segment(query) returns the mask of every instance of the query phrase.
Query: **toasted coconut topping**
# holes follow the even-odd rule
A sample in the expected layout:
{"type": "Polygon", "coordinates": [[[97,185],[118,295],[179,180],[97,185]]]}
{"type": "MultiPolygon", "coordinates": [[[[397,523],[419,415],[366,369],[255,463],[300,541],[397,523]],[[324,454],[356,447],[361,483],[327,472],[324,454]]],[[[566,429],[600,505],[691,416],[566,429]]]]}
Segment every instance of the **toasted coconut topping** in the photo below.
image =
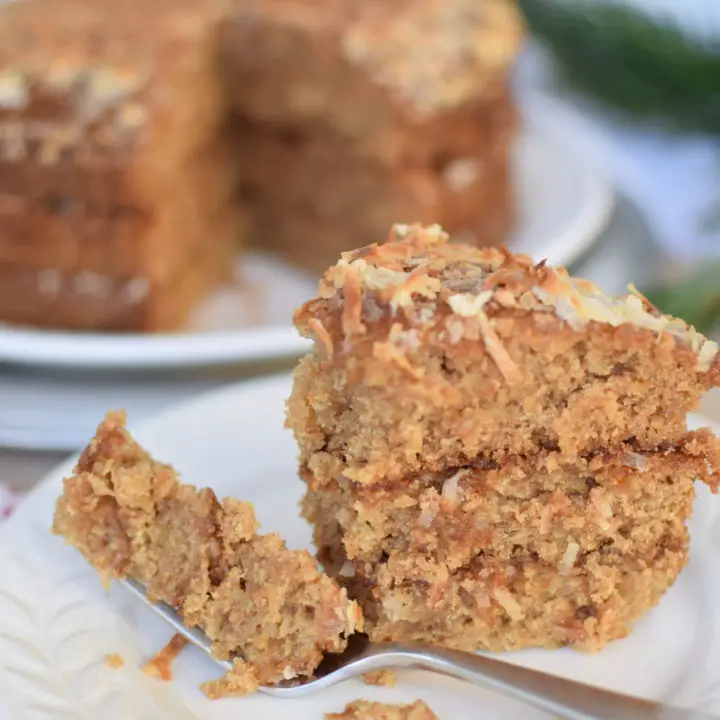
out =
{"type": "Polygon", "coordinates": [[[571,570],[575,563],[579,554],[580,546],[571,538],[560,562],[559,569],[560,574],[566,574],[571,570]]]}
{"type": "Polygon", "coordinates": [[[415,225],[395,225],[386,242],[369,246],[344,254],[339,262],[327,272],[321,283],[319,294],[321,298],[339,297],[343,307],[343,327],[346,338],[367,332],[363,321],[373,322],[362,314],[362,306],[379,308],[377,318],[392,316],[423,332],[439,325],[438,332],[451,344],[482,341],[507,384],[521,380],[519,369],[497,333],[498,315],[526,311],[536,313],[536,322],[545,322],[554,315],[577,332],[585,332],[589,323],[601,323],[615,327],[626,324],[673,337],[696,354],[698,371],[707,372],[716,360],[719,345],[707,339],[682,320],[661,314],[631,285],[626,296],[610,297],[589,281],[571,277],[563,267],[552,268],[523,255],[515,255],[503,249],[473,247],[449,242],[448,236],[437,225],[426,227],[415,225]]]}
{"type": "Polygon", "coordinates": [[[325,348],[325,352],[328,357],[332,357],[334,352],[334,345],[332,337],[321,321],[316,318],[311,318],[309,325],[312,330],[315,334],[318,340],[323,346],[325,348]]]}

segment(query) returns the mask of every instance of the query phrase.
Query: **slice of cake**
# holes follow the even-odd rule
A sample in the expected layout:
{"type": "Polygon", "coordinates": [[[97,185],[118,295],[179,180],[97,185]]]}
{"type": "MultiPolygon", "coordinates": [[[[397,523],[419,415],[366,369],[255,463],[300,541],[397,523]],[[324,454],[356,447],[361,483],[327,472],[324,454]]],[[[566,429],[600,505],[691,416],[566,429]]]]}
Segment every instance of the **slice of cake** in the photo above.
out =
{"type": "Polygon", "coordinates": [[[185,323],[191,310],[206,293],[230,278],[242,220],[235,196],[237,158],[228,151],[230,136],[227,104],[217,58],[216,19],[222,4],[213,0],[106,3],[83,0],[28,0],[0,5],[0,319],[13,323],[87,330],[169,330],[185,323]]]}
{"type": "Polygon", "coordinates": [[[503,0],[418,0],[346,2],[307,0],[248,0],[237,4],[222,29],[224,60],[236,80],[230,90],[238,117],[241,193],[249,206],[251,243],[278,252],[296,264],[321,272],[344,250],[365,244],[368,237],[381,237],[394,220],[439,222],[452,234],[463,234],[468,241],[484,245],[506,241],[514,216],[510,161],[518,123],[508,83],[509,68],[522,39],[522,25],[514,3],[503,0]]]}
{"type": "Polygon", "coordinates": [[[58,501],[52,530],[78,549],[105,580],[129,576],[147,585],[149,599],[167,602],[177,609],[187,625],[200,627],[214,643],[215,657],[234,660],[234,672],[205,689],[212,696],[231,693],[245,694],[262,685],[311,675],[326,652],[341,652],[346,644],[346,636],[361,628],[362,619],[358,607],[334,581],[319,572],[315,561],[307,551],[290,551],[277,534],[259,535],[252,505],[232,499],[218,500],[212,491],[181,484],[173,468],[155,461],[125,430],[123,414],[109,413],[81,457],[72,476],[64,481],[64,493],[58,501]]]}
{"type": "Polygon", "coordinates": [[[720,464],[717,441],[709,430],[688,433],[685,416],[706,388],[719,383],[717,347],[679,320],[662,316],[637,294],[611,299],[589,283],[507,252],[450,244],[439,227],[396,227],[387,243],[348,253],[324,275],[319,294],[296,313],[298,328],[315,342],[315,350],[299,363],[286,418],[300,445],[300,473],[307,486],[302,512],[312,524],[321,562],[362,604],[370,639],[430,641],[466,649],[506,650],[534,646],[596,649],[628,632],[633,622],[660,599],[688,561],[688,531],[696,478],[716,488],[720,464]]]}

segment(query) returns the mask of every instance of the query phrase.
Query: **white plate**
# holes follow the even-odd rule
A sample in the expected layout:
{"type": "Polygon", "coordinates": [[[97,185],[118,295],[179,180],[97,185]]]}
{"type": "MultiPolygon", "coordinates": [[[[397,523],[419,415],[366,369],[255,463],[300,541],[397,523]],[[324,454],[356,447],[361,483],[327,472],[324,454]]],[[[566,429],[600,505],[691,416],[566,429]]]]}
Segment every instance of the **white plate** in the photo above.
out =
{"type": "MultiPolygon", "coordinates": [[[[69,462],[49,476],[0,530],[0,718],[7,720],[233,720],[240,717],[255,720],[321,720],[324,712],[341,710],[347,702],[360,697],[397,703],[423,698],[443,720],[472,717],[499,720],[537,720],[548,717],[491,693],[426,672],[400,672],[397,688],[371,687],[355,680],[306,700],[288,701],[259,696],[209,702],[196,687],[219,672],[212,662],[192,647],[185,650],[175,665],[175,679],[169,684],[144,677],[138,667],[168,640],[172,633],[154,615],[116,585],[105,595],[98,578],[77,553],[48,532],[55,499],[73,462],[69,462]],[[106,667],[104,656],[119,652],[127,662],[119,671],[106,667]]],[[[522,652],[505,655],[512,662],[648,698],[669,700],[709,712],[720,712],[720,560],[716,549],[720,539],[719,499],[700,487],[692,527],[691,561],[674,586],[627,638],[613,643],[592,656],[568,650],[522,652]]],[[[285,376],[218,391],[176,408],[134,429],[139,440],[161,459],[174,463],[186,481],[213,487],[219,495],[230,495],[254,502],[265,531],[280,530],[292,548],[310,546],[310,530],[298,516],[297,504],[304,486],[296,477],[295,445],[289,432],[283,428],[284,401],[291,385],[285,376]]]]}
{"type": "MultiPolygon", "coordinates": [[[[133,367],[192,367],[295,355],[304,351],[307,343],[297,335],[291,324],[293,310],[316,292],[316,279],[266,255],[252,254],[245,261],[246,285],[215,294],[195,316],[190,332],[152,335],[140,334],[113,335],[43,331],[0,326],[0,361],[47,367],[102,368],[133,367]]],[[[517,201],[519,220],[509,246],[514,250],[557,264],[571,264],[595,241],[606,223],[613,206],[613,193],[606,181],[578,155],[567,149],[562,138],[545,129],[527,131],[520,137],[514,156],[517,201]]]]}
{"type": "Polygon", "coordinates": [[[94,374],[89,377],[79,377],[80,373],[74,373],[70,376],[49,376],[10,371],[0,373],[0,447],[6,447],[71,452],[81,447],[93,432],[99,418],[110,408],[123,407],[137,423],[153,416],[173,405],[230,383],[227,377],[213,377],[213,372],[180,375],[157,377],[158,373],[153,375],[128,378],[94,374]]]}

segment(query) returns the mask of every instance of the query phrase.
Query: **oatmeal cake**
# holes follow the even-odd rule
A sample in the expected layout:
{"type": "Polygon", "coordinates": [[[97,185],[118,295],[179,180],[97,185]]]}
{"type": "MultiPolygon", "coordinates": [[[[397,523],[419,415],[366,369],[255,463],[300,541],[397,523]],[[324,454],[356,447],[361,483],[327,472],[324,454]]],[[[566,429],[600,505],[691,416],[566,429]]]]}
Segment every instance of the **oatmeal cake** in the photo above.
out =
{"type": "Polygon", "coordinates": [[[512,223],[511,154],[518,122],[507,82],[510,62],[521,40],[518,10],[507,0],[338,1],[334,0],[192,0],[110,3],[105,0],[25,0],[0,4],[0,322],[79,330],[154,331],[180,328],[205,296],[230,278],[238,245],[247,244],[277,253],[290,262],[320,271],[343,249],[361,244],[396,218],[444,222],[449,229],[483,245],[504,240],[512,223]]]}
{"type": "Polygon", "coordinates": [[[373,640],[429,640],[465,649],[507,650],[533,646],[597,649],[628,632],[633,622],[657,602],[687,563],[689,520],[697,478],[715,490],[720,466],[717,439],[707,430],[688,433],[685,416],[706,389],[720,382],[717,347],[681,321],[661,315],[637,293],[611,299],[590,283],[505,251],[450,244],[439,227],[397,226],[387,242],[344,254],[322,280],[319,294],[295,315],[300,331],[315,341],[314,350],[298,364],[287,420],[300,446],[300,474],[307,486],[302,513],[312,524],[321,562],[363,606],[367,631],[373,640]]]}
{"type": "Polygon", "coordinates": [[[230,693],[245,694],[262,685],[311,674],[326,652],[342,652],[347,636],[362,626],[358,607],[334,581],[320,573],[312,556],[305,551],[290,551],[277,534],[259,535],[252,505],[234,499],[219,500],[212,491],[181,484],[173,467],[155,461],[127,432],[123,414],[109,413],[82,454],[73,474],[64,481],[64,491],[57,504],[52,530],[78,549],[105,580],[130,576],[147,585],[149,598],[166,602],[177,609],[187,625],[201,627],[211,640],[216,658],[233,660],[235,670],[227,677],[205,688],[210,696],[230,693]]]}
{"type": "Polygon", "coordinates": [[[423,701],[418,700],[410,704],[390,704],[361,700],[357,700],[348,704],[342,713],[329,713],[325,714],[325,720],[438,720],[436,715],[423,701]]]}

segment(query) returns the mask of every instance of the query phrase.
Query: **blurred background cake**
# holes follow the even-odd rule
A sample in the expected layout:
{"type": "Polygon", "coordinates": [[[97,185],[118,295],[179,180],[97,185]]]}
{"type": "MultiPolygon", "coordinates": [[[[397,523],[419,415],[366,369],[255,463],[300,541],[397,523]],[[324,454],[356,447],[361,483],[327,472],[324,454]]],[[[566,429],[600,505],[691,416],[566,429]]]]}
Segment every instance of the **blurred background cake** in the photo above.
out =
{"type": "Polygon", "coordinates": [[[517,121],[508,85],[509,66],[522,38],[516,7],[504,0],[457,0],[385,1],[255,0],[237,4],[208,0],[142,3],[130,0],[117,7],[81,0],[27,0],[2,6],[0,26],[0,322],[76,330],[159,331],[180,328],[201,299],[230,278],[238,246],[266,249],[303,270],[320,271],[342,250],[362,245],[396,221],[440,222],[453,235],[482,246],[506,240],[514,219],[510,157],[517,121]]]}
{"type": "Polygon", "coordinates": [[[236,160],[230,155],[227,105],[217,69],[212,4],[126,1],[111,12],[107,4],[72,0],[32,0],[3,6],[0,24],[0,319],[14,323],[77,329],[158,330],[180,326],[197,300],[229,276],[240,229],[235,198],[232,191],[236,160]]]}

